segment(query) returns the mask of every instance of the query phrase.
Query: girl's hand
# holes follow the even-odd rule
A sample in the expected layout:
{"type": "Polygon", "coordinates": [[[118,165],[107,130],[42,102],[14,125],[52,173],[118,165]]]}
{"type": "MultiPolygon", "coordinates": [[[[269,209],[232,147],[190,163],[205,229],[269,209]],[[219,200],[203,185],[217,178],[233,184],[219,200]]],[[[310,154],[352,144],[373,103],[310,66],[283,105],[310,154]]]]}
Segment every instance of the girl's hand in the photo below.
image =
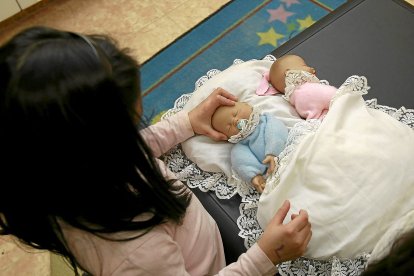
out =
{"type": "Polygon", "coordinates": [[[284,226],[283,221],[287,214],[290,208],[290,203],[287,199],[277,212],[266,228],[263,234],[259,240],[258,245],[275,265],[285,261],[291,260],[299,257],[303,255],[312,236],[311,225],[308,220],[308,215],[306,211],[300,210],[299,214],[293,215],[291,216],[292,220],[284,226]]]}
{"type": "Polygon", "coordinates": [[[213,129],[211,125],[211,120],[212,116],[217,108],[222,105],[233,106],[238,98],[225,90],[221,88],[216,88],[209,96],[188,113],[190,121],[193,131],[197,134],[205,135],[217,141],[224,140],[228,139],[226,135],[213,129]]]}

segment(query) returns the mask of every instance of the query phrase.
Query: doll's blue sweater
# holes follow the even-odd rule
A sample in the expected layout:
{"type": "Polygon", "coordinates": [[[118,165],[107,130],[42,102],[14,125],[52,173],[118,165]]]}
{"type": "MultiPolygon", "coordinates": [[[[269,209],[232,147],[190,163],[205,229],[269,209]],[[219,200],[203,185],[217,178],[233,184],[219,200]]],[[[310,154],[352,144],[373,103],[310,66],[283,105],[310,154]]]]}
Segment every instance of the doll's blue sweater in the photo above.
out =
{"type": "Polygon", "coordinates": [[[266,114],[261,114],[259,123],[253,133],[233,146],[231,153],[231,161],[233,169],[242,180],[251,183],[252,178],[260,174],[264,174],[267,168],[267,166],[262,163],[266,156],[270,154],[276,156],[284,149],[288,134],[288,129],[281,121],[273,116],[266,114]]]}

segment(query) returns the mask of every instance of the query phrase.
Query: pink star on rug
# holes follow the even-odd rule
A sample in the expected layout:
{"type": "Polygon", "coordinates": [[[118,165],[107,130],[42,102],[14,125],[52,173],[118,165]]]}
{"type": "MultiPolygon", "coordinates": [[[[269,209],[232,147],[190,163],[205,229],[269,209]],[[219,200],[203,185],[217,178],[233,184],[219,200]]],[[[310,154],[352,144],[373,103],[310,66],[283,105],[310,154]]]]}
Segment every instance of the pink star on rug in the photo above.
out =
{"type": "Polygon", "coordinates": [[[285,3],[288,8],[293,4],[299,4],[301,3],[297,0],[281,0],[281,2],[285,3]]]}
{"type": "Polygon", "coordinates": [[[285,10],[285,9],[282,5],[275,9],[268,9],[267,11],[270,15],[268,22],[272,22],[273,21],[278,20],[284,23],[287,23],[287,18],[295,13],[290,12],[285,10]]]}

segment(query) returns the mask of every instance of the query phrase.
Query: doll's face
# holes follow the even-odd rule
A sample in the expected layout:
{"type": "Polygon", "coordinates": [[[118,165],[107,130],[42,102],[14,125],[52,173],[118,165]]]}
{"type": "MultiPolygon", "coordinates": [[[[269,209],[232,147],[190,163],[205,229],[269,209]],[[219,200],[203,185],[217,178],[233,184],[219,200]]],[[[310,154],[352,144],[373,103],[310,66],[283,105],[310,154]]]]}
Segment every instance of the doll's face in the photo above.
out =
{"type": "Polygon", "coordinates": [[[224,134],[229,138],[234,135],[238,134],[241,131],[237,128],[237,124],[240,119],[249,119],[250,115],[252,112],[252,107],[248,103],[240,102],[236,102],[234,106],[220,106],[215,112],[212,117],[212,127],[216,130],[224,134]]]}
{"type": "Polygon", "coordinates": [[[271,67],[269,75],[270,81],[273,87],[277,89],[280,92],[285,93],[285,78],[287,70],[299,70],[306,71],[312,74],[316,73],[315,68],[309,67],[301,57],[296,55],[285,55],[274,62],[271,67]]]}

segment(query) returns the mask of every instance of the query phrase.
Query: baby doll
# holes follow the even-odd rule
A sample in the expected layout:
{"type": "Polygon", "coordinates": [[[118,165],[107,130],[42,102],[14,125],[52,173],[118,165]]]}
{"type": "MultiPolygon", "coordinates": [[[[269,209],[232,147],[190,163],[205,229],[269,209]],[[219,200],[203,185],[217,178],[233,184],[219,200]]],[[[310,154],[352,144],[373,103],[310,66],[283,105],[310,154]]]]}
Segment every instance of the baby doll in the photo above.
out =
{"type": "Polygon", "coordinates": [[[263,175],[267,169],[267,174],[271,173],[275,170],[277,165],[275,159],[284,148],[288,133],[287,127],[279,120],[268,114],[260,114],[259,110],[254,108],[247,103],[241,102],[236,102],[235,106],[220,106],[215,112],[212,117],[212,127],[228,136],[228,141],[235,144],[231,151],[231,158],[232,170],[244,181],[253,185],[260,194],[263,190],[265,185],[265,179],[263,175]]]}
{"type": "Polygon", "coordinates": [[[256,91],[257,95],[270,95],[278,93],[284,93],[283,97],[293,105],[300,116],[305,119],[314,119],[323,118],[329,110],[330,102],[337,89],[332,86],[320,83],[318,78],[315,76],[316,72],[314,68],[308,66],[300,56],[294,55],[285,55],[274,62],[271,67],[269,72],[265,73],[262,81],[256,91]]]}

